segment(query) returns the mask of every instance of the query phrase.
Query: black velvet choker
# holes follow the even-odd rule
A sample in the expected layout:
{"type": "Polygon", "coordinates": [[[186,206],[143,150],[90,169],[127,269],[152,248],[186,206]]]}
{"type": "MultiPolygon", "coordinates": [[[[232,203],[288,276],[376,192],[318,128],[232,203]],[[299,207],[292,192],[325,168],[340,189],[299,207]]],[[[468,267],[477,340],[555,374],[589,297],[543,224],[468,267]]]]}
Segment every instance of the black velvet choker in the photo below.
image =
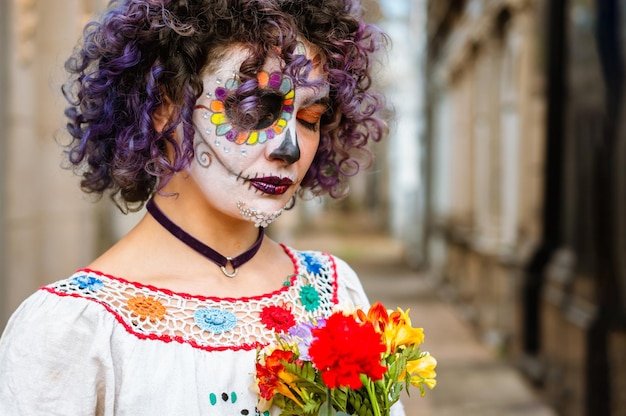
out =
{"type": "Polygon", "coordinates": [[[259,234],[257,239],[253,245],[245,252],[235,257],[230,257],[224,256],[192,236],[170,220],[158,207],[152,198],[146,204],[147,211],[152,215],[154,219],[174,236],[189,247],[213,262],[219,266],[226,277],[235,277],[238,272],[238,268],[253,258],[260,248],[264,235],[264,228],[259,226],[259,234]],[[230,261],[233,271],[229,272],[226,267],[230,261]]]}

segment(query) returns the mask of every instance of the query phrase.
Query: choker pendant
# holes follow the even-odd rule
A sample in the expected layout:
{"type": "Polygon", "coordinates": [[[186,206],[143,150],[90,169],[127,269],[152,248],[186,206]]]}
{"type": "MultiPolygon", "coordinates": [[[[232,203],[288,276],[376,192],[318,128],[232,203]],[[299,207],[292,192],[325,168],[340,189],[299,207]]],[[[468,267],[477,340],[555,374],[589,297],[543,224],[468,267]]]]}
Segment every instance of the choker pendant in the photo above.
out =
{"type": "Polygon", "coordinates": [[[189,247],[217,265],[225,276],[232,278],[236,276],[240,267],[254,257],[260,248],[264,235],[264,227],[259,227],[258,237],[254,244],[246,251],[236,257],[224,256],[205,244],[195,238],[173,222],[162,212],[152,198],[146,204],[147,210],[155,220],[175,237],[189,247]],[[229,272],[226,268],[229,262],[234,271],[229,272]]]}
{"type": "MultiPolygon", "coordinates": [[[[225,266],[220,266],[220,270],[222,271],[224,275],[231,278],[236,276],[238,272],[238,266],[237,268],[233,266],[233,272],[228,272],[225,266]]],[[[232,266],[232,262],[233,258],[229,256],[226,256],[227,263],[230,262],[232,266]]]]}

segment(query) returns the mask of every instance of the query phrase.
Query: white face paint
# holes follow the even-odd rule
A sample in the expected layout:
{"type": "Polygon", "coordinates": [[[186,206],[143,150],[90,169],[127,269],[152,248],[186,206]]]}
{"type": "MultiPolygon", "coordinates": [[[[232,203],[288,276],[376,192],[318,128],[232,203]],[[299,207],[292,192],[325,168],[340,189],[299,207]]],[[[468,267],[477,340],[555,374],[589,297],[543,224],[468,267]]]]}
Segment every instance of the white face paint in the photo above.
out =
{"type": "MultiPolygon", "coordinates": [[[[224,56],[223,64],[217,70],[204,76],[204,92],[197,102],[194,117],[196,132],[194,140],[195,157],[190,167],[190,175],[210,204],[223,212],[253,221],[258,226],[266,226],[278,217],[295,193],[309,168],[317,150],[320,136],[319,121],[326,108],[328,88],[293,88],[292,80],[280,72],[278,59],[268,60],[258,76],[259,87],[254,93],[264,105],[263,116],[252,128],[242,129],[240,119],[232,114],[229,98],[238,85],[237,70],[248,54],[243,48],[234,48],[224,56]]],[[[323,78],[319,66],[314,66],[308,79],[314,80],[323,78]]]]}

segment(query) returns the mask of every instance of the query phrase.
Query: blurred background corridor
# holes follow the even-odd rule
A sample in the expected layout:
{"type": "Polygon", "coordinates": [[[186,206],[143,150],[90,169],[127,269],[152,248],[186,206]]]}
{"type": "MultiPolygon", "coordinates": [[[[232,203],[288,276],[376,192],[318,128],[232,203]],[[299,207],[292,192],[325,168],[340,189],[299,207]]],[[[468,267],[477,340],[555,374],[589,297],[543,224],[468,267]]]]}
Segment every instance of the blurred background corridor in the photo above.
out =
{"type": "MultiPolygon", "coordinates": [[[[344,258],[360,273],[371,300],[382,300],[389,306],[411,307],[413,322],[426,328],[426,347],[439,361],[439,386],[422,398],[407,399],[407,415],[556,415],[579,416],[626,415],[626,130],[623,76],[626,47],[626,0],[362,0],[367,18],[387,30],[392,44],[387,57],[381,57],[375,81],[388,97],[392,118],[388,140],[374,145],[375,165],[352,180],[350,196],[340,202],[324,198],[300,203],[267,230],[273,237],[297,248],[323,249],[344,258]]],[[[105,8],[107,0],[1,0],[0,5],[0,324],[1,331],[13,310],[38,287],[66,277],[98,255],[132,227],[143,212],[123,216],[107,198],[97,202],[82,194],[73,173],[63,169],[64,107],[60,87],[64,80],[63,65],[87,20],[105,8]]]]}

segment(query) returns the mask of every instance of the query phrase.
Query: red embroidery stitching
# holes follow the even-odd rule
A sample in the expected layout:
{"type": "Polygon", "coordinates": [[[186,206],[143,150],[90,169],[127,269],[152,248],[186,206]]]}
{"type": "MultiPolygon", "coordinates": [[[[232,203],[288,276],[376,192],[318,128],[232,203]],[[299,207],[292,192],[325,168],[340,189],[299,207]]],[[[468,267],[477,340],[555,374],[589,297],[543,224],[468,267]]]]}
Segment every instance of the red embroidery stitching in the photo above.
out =
{"type": "MultiPolygon", "coordinates": [[[[265,295],[235,299],[197,296],[176,292],[134,282],[88,269],[80,269],[77,274],[87,273],[110,280],[100,290],[86,292],[78,285],[72,285],[72,277],[41,289],[53,294],[87,300],[102,305],[127,332],[142,340],[157,340],[168,343],[173,342],[188,344],[197,349],[208,351],[243,350],[252,350],[266,346],[273,332],[284,331],[296,322],[313,316],[312,312],[306,311],[299,301],[300,286],[309,282],[310,277],[306,271],[304,275],[299,275],[302,258],[296,252],[283,245],[285,252],[291,257],[296,273],[290,280],[290,285],[265,295]],[[189,324],[181,314],[188,314],[193,320],[193,312],[196,308],[211,304],[221,307],[237,307],[231,303],[247,303],[253,301],[252,310],[242,310],[246,331],[237,331],[238,340],[225,338],[221,339],[207,338],[196,332],[187,330],[189,324]],[[127,302],[140,297],[150,299],[163,306],[164,310],[157,306],[156,309],[132,308],[127,302]],[[259,329],[266,325],[266,332],[258,333],[254,326],[255,318],[259,329]],[[261,315],[266,315],[264,322],[260,322],[261,315]],[[276,304],[283,305],[281,309],[276,304]]],[[[324,300],[320,308],[315,313],[328,314],[337,302],[338,294],[338,283],[337,268],[333,257],[325,253],[317,253],[322,256],[325,270],[320,280],[313,280],[324,300]]],[[[154,302],[148,302],[154,307],[154,302]]]]}

